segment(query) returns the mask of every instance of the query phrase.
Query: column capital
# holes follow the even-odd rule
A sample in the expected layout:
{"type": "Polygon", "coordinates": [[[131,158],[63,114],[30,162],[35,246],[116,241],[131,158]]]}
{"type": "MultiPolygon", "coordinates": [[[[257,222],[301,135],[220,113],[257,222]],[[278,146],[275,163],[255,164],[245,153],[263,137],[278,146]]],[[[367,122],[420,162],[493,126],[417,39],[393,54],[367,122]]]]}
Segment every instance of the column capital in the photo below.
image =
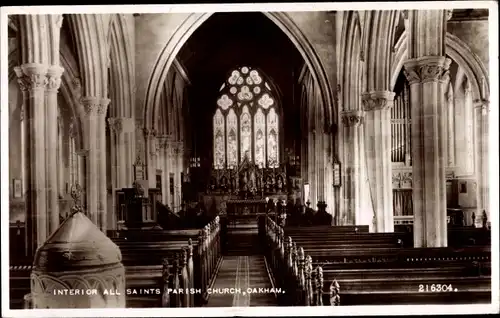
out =
{"type": "Polygon", "coordinates": [[[85,114],[90,116],[95,115],[100,115],[105,116],[107,109],[108,106],[110,102],[110,99],[106,98],[97,97],[89,96],[83,96],[85,97],[81,97],[80,101],[83,106],[84,106],[85,114]]]}
{"type": "Polygon", "coordinates": [[[36,63],[30,63],[15,67],[14,70],[18,79],[18,82],[22,91],[30,91],[36,89],[44,89],[48,82],[47,75],[48,69],[48,65],[36,63]]]}
{"type": "Polygon", "coordinates": [[[145,139],[148,139],[156,137],[157,133],[157,131],[156,130],[151,128],[145,128],[147,127],[143,128],[143,132],[145,137],[147,138],[145,139]]]}
{"type": "Polygon", "coordinates": [[[436,81],[447,82],[449,79],[449,68],[451,61],[450,59],[443,56],[424,56],[419,58],[411,59],[407,60],[404,64],[404,68],[403,70],[406,77],[410,84],[421,83],[436,81]]]}
{"type": "Polygon", "coordinates": [[[76,150],[76,154],[80,156],[84,157],[88,156],[89,152],[89,150],[87,149],[78,149],[80,150],[76,150]]]}
{"type": "Polygon", "coordinates": [[[475,100],[474,103],[474,108],[479,109],[483,111],[484,111],[488,112],[490,108],[489,105],[490,104],[489,100],[475,100]]]}
{"type": "Polygon", "coordinates": [[[116,117],[111,117],[107,120],[111,131],[112,131],[117,134],[120,134],[123,130],[123,125],[122,118],[116,117]]]}
{"type": "Polygon", "coordinates": [[[357,110],[353,110],[349,111],[344,111],[341,113],[341,117],[342,123],[346,126],[350,127],[352,126],[356,126],[362,123],[364,115],[365,114],[361,111],[357,110]]]}
{"type": "Polygon", "coordinates": [[[365,111],[380,110],[392,107],[395,95],[395,92],[385,91],[375,91],[362,94],[362,100],[365,111]]]}
{"type": "Polygon", "coordinates": [[[49,91],[53,91],[57,92],[60,87],[61,83],[61,77],[64,71],[64,68],[58,65],[53,65],[48,68],[47,75],[47,88],[49,91]]]}

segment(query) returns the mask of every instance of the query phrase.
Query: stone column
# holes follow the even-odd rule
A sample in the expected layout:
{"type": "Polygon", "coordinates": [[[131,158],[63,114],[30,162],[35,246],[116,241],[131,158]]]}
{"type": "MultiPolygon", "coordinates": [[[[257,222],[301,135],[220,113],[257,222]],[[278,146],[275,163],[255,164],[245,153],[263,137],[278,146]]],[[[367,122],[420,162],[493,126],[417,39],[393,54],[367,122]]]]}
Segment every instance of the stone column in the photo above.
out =
{"type": "Polygon", "coordinates": [[[325,204],[325,163],[324,140],[324,134],[321,130],[316,136],[315,149],[315,158],[317,177],[317,193],[316,193],[318,205],[321,204],[325,204]]]}
{"type": "Polygon", "coordinates": [[[408,19],[406,26],[410,45],[408,51],[408,59],[404,64],[404,73],[410,84],[410,98],[412,129],[412,157],[414,232],[414,247],[447,247],[446,187],[445,170],[447,161],[446,134],[447,125],[446,116],[446,86],[449,80],[449,74],[448,69],[451,61],[445,57],[445,45],[446,23],[451,16],[451,11],[445,10],[410,10],[407,15],[408,19]]]}
{"type": "Polygon", "coordinates": [[[485,100],[475,102],[475,123],[476,129],[475,133],[476,137],[476,158],[477,191],[477,206],[478,208],[476,214],[476,227],[482,227],[483,210],[485,210],[489,221],[490,220],[489,199],[489,173],[488,175],[489,167],[488,159],[489,123],[488,124],[489,117],[489,101],[485,100]]]}
{"type": "Polygon", "coordinates": [[[48,204],[48,215],[50,219],[48,231],[48,237],[59,227],[59,216],[58,171],[62,168],[57,165],[58,137],[58,107],[57,96],[59,88],[61,84],[61,76],[64,70],[61,66],[53,65],[48,68],[45,111],[46,114],[44,120],[46,123],[46,137],[45,141],[46,147],[45,151],[46,153],[47,200],[48,204]]]}
{"type": "Polygon", "coordinates": [[[107,119],[110,130],[110,143],[111,169],[112,199],[111,197],[112,207],[108,214],[109,222],[109,229],[116,229],[117,221],[117,213],[115,189],[124,188],[125,168],[125,163],[124,165],[125,157],[123,151],[123,124],[121,118],[115,118],[111,117],[107,119]]]}
{"type": "Polygon", "coordinates": [[[344,192],[344,202],[345,210],[339,219],[340,223],[339,225],[358,225],[361,220],[360,215],[360,185],[361,187],[360,170],[361,165],[360,158],[360,136],[359,132],[363,119],[363,115],[362,111],[345,111],[341,113],[342,122],[344,127],[344,149],[345,175],[343,188],[344,192]]]}
{"type": "Polygon", "coordinates": [[[309,191],[309,195],[310,207],[314,209],[317,205],[317,187],[318,181],[317,177],[317,172],[316,170],[317,166],[316,162],[317,158],[315,151],[316,139],[317,137],[315,129],[309,133],[308,144],[308,175],[309,191]]]}
{"type": "Polygon", "coordinates": [[[174,207],[172,195],[170,191],[171,186],[175,189],[174,185],[171,185],[170,176],[170,173],[175,173],[173,169],[173,164],[172,164],[174,156],[173,143],[170,136],[167,137],[166,146],[166,156],[167,154],[166,161],[166,174],[167,184],[166,182],[167,190],[167,205],[172,209],[170,210],[174,211],[174,207]]]}
{"type": "Polygon", "coordinates": [[[444,115],[446,104],[445,100],[444,87],[450,60],[442,56],[429,56],[410,60],[405,63],[405,74],[410,83],[411,95],[412,137],[413,181],[414,222],[414,247],[447,247],[446,189],[445,169],[446,163],[446,144],[444,140],[446,128],[446,119],[444,115]]]}
{"type": "Polygon", "coordinates": [[[46,124],[48,123],[45,119],[45,89],[47,82],[48,65],[32,63],[15,67],[15,71],[18,78],[18,82],[23,93],[24,105],[24,121],[26,136],[25,162],[26,184],[26,225],[27,255],[34,255],[36,249],[42,245],[48,236],[49,208],[47,200],[47,193],[46,184],[47,180],[46,169],[46,124]]]}
{"type": "Polygon", "coordinates": [[[125,160],[124,161],[125,168],[124,169],[125,176],[123,180],[124,184],[123,187],[131,187],[134,181],[133,178],[133,165],[135,161],[136,155],[136,148],[135,135],[136,131],[135,120],[134,118],[126,117],[121,117],[124,136],[124,146],[123,148],[125,160]]]}
{"type": "Polygon", "coordinates": [[[395,93],[387,91],[377,91],[363,94],[363,104],[365,112],[364,128],[365,134],[365,144],[370,193],[370,199],[372,203],[374,212],[373,228],[375,232],[394,232],[392,189],[392,168],[390,148],[391,146],[391,134],[390,109],[393,104],[395,93]]]}
{"type": "Polygon", "coordinates": [[[174,170],[173,168],[174,176],[174,200],[175,212],[179,212],[181,205],[181,181],[180,174],[182,170],[183,143],[177,140],[174,147],[174,159],[173,157],[174,165],[174,170]]]}
{"type": "Polygon", "coordinates": [[[157,148],[156,131],[153,129],[144,129],[144,133],[146,141],[148,152],[148,163],[147,161],[148,183],[150,188],[154,188],[155,186],[156,171],[157,163],[157,155],[158,153],[157,148]]]}
{"type": "Polygon", "coordinates": [[[85,148],[89,150],[86,159],[86,189],[87,215],[102,231],[106,231],[106,223],[107,183],[106,177],[105,120],[106,113],[110,100],[106,98],[94,97],[82,97],[81,102],[85,110],[85,113],[82,121],[84,125],[84,142],[85,148]]]}
{"type": "Polygon", "coordinates": [[[453,89],[451,85],[448,85],[447,102],[447,139],[448,151],[447,149],[448,156],[448,160],[447,164],[450,168],[455,166],[455,113],[454,100],[453,89]]]}

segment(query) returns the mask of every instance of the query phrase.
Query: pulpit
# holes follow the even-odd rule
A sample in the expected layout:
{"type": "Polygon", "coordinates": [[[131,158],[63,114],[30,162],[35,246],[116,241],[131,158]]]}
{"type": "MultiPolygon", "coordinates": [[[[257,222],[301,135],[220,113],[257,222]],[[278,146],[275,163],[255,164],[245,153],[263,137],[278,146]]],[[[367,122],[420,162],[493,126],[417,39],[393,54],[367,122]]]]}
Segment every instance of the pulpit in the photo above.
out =
{"type": "Polygon", "coordinates": [[[133,188],[126,188],[116,191],[117,198],[118,220],[123,222],[123,223],[127,229],[146,229],[157,225],[157,216],[156,201],[161,200],[161,189],[151,188],[148,189],[144,182],[136,181],[133,188]]]}

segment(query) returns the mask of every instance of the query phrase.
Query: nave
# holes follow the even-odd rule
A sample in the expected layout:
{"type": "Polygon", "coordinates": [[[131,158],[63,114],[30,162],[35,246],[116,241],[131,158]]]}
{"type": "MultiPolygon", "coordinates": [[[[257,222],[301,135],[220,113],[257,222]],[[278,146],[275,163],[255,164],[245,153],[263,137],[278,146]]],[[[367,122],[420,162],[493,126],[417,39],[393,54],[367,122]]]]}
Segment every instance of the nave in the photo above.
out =
{"type": "MultiPolygon", "coordinates": [[[[121,300],[126,308],[187,307],[307,306],[325,306],[489,303],[491,299],[491,233],[488,229],[466,227],[449,230],[449,247],[435,248],[413,248],[412,236],[410,232],[369,233],[367,226],[338,226],[299,224],[281,226],[282,214],[262,214],[256,215],[234,215],[218,216],[201,229],[164,230],[156,229],[138,231],[126,230],[109,234],[111,247],[121,252],[125,285],[118,288],[126,296],[121,300]]],[[[30,305],[30,282],[29,272],[33,267],[27,263],[23,266],[10,266],[11,306],[17,308],[30,305]]],[[[77,224],[82,228],[92,228],[92,223],[78,212],[61,225],[61,232],[77,224]]],[[[98,249],[107,249],[101,242],[98,249]]]]}
{"type": "Polygon", "coordinates": [[[12,308],[120,308],[250,306],[348,306],[373,304],[488,303],[491,297],[491,226],[498,207],[490,206],[489,116],[489,11],[483,9],[260,12],[9,15],[9,161],[10,303],[12,308]],[[438,30],[442,37],[429,36],[424,30],[438,30]],[[49,32],[34,32],[45,27],[49,32]]]}

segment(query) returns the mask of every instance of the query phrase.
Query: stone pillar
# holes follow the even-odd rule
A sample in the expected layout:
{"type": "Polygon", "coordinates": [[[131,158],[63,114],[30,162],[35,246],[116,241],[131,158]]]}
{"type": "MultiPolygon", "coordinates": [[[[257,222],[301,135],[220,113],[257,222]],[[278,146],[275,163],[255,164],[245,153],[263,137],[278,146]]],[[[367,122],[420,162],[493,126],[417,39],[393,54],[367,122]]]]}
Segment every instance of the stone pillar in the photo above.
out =
{"type": "Polygon", "coordinates": [[[48,237],[59,227],[59,214],[58,171],[62,168],[57,165],[58,137],[58,110],[57,95],[61,82],[61,76],[64,70],[61,66],[53,65],[48,68],[47,77],[46,102],[45,107],[45,116],[43,120],[46,122],[46,134],[45,145],[46,159],[47,195],[49,223],[48,237]]]}
{"type": "Polygon", "coordinates": [[[343,189],[344,204],[345,210],[339,218],[340,224],[338,225],[358,225],[361,220],[360,215],[360,185],[361,187],[360,170],[361,165],[360,158],[360,135],[359,130],[363,120],[363,115],[362,111],[346,111],[342,112],[341,116],[344,129],[344,151],[345,173],[343,189]]]}
{"type": "Polygon", "coordinates": [[[447,19],[451,18],[451,11],[445,10],[410,10],[407,15],[408,19],[406,26],[410,45],[408,51],[408,59],[404,64],[404,73],[410,84],[410,99],[412,130],[412,171],[413,179],[414,247],[447,247],[446,187],[445,170],[447,161],[446,118],[446,86],[449,81],[449,74],[448,69],[451,61],[445,57],[445,39],[447,19]]]}
{"type": "Polygon", "coordinates": [[[173,212],[174,211],[174,207],[172,195],[170,191],[171,186],[175,188],[173,184],[171,185],[170,177],[170,173],[174,173],[173,168],[173,164],[172,164],[174,156],[173,144],[170,138],[171,137],[167,137],[166,146],[165,153],[166,151],[166,175],[167,183],[166,181],[167,195],[167,204],[170,208],[173,212]]]}
{"type": "Polygon", "coordinates": [[[24,103],[24,121],[26,136],[25,162],[26,184],[26,225],[27,255],[34,255],[36,249],[42,245],[48,236],[49,208],[47,198],[47,191],[46,184],[47,180],[46,169],[46,125],[48,122],[44,120],[46,116],[45,111],[45,89],[47,82],[47,77],[48,65],[32,63],[23,65],[14,69],[16,73],[20,87],[23,93],[24,103]]]}
{"type": "Polygon", "coordinates": [[[448,67],[451,61],[443,56],[429,56],[405,61],[405,74],[410,83],[411,95],[412,140],[413,180],[414,224],[414,241],[415,247],[447,247],[446,189],[445,177],[446,157],[446,143],[444,138],[447,125],[444,113],[446,105],[444,90],[448,67]]]}
{"type": "Polygon", "coordinates": [[[86,159],[86,203],[87,214],[94,224],[105,232],[107,224],[106,215],[107,196],[106,163],[106,150],[105,121],[106,113],[110,100],[106,98],[94,97],[82,97],[81,102],[85,110],[82,121],[84,125],[84,142],[85,148],[89,150],[86,159]]]}
{"type": "Polygon", "coordinates": [[[308,145],[308,172],[309,194],[309,200],[311,204],[310,206],[314,209],[317,205],[317,187],[318,181],[317,177],[318,177],[316,168],[318,167],[316,162],[317,158],[315,151],[316,139],[317,137],[315,129],[314,131],[309,132],[308,145]]]}
{"type": "Polygon", "coordinates": [[[148,163],[147,161],[148,183],[150,188],[154,188],[155,186],[156,173],[157,161],[158,147],[157,149],[156,131],[153,129],[144,129],[144,134],[148,151],[148,163]]]}
{"type": "Polygon", "coordinates": [[[367,163],[370,193],[370,198],[374,211],[373,228],[375,232],[394,232],[392,189],[392,168],[390,146],[391,148],[391,133],[390,112],[394,99],[394,93],[387,91],[377,91],[363,94],[363,103],[365,112],[364,123],[366,157],[367,163]]]}
{"type": "Polygon", "coordinates": [[[174,170],[173,168],[174,176],[174,200],[175,212],[179,211],[181,207],[181,185],[182,181],[180,177],[180,174],[182,170],[183,147],[183,143],[179,141],[176,141],[174,147],[174,156],[173,160],[174,162],[174,170]]]}
{"type": "Polygon", "coordinates": [[[476,129],[475,133],[476,137],[476,158],[477,191],[477,202],[476,223],[476,227],[482,227],[483,210],[485,210],[489,221],[491,220],[490,216],[489,201],[489,173],[488,175],[489,168],[488,157],[489,151],[488,147],[489,135],[489,101],[485,100],[475,102],[475,125],[476,129]]]}
{"type": "Polygon", "coordinates": [[[124,161],[125,168],[124,169],[125,176],[123,180],[124,184],[124,187],[131,187],[134,181],[133,178],[133,165],[135,161],[136,155],[136,148],[135,135],[136,131],[135,120],[136,119],[127,117],[122,117],[122,126],[124,137],[124,146],[123,148],[125,160],[124,161]]]}
{"type": "Polygon", "coordinates": [[[448,167],[455,167],[455,113],[454,100],[453,89],[451,85],[448,85],[447,102],[447,139],[448,151],[447,149],[448,157],[448,161],[447,163],[448,167]]]}

